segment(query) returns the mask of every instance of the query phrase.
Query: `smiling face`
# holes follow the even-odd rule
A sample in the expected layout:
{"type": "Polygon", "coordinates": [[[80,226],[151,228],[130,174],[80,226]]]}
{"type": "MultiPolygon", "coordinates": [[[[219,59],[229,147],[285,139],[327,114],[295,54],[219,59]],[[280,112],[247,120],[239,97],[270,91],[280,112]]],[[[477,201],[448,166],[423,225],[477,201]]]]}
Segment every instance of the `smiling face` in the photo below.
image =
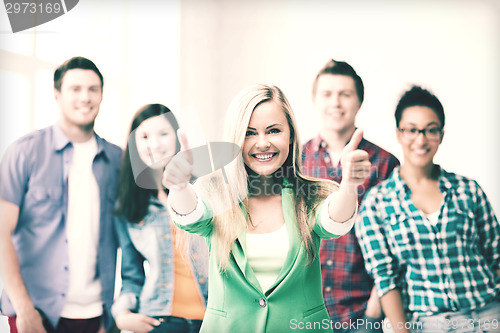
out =
{"type": "Polygon", "coordinates": [[[356,90],[354,79],[346,75],[323,74],[318,77],[316,90],[313,101],[316,108],[320,114],[322,126],[324,130],[337,132],[342,134],[355,130],[355,117],[361,106],[356,90]]]}
{"type": "Polygon", "coordinates": [[[281,167],[288,157],[290,141],[290,130],[288,122],[284,112],[280,106],[274,101],[268,101],[257,106],[251,116],[242,150],[245,165],[258,175],[271,175],[281,167]]]}
{"type": "Polygon", "coordinates": [[[137,150],[141,159],[148,167],[159,168],[166,164],[175,153],[176,147],[176,134],[173,128],[163,114],[158,116],[150,117],[142,122],[135,131],[135,135],[137,150]]]}
{"type": "MultiPolygon", "coordinates": [[[[420,132],[414,139],[410,139],[403,133],[397,129],[397,138],[402,147],[405,163],[419,167],[424,167],[433,164],[433,159],[438,149],[443,137],[443,132],[435,139],[430,139],[420,132]]],[[[441,128],[442,125],[436,113],[431,108],[423,106],[412,106],[403,110],[401,119],[399,124],[399,128],[407,130],[414,129],[420,130],[425,129],[430,129],[441,128]]]]}
{"type": "Polygon", "coordinates": [[[73,126],[84,127],[93,126],[95,119],[98,115],[100,104],[102,100],[102,94],[101,81],[98,75],[93,70],[75,69],[71,69],[64,74],[60,90],[55,89],[55,97],[61,111],[61,118],[63,125],[69,127],[73,126]]]}

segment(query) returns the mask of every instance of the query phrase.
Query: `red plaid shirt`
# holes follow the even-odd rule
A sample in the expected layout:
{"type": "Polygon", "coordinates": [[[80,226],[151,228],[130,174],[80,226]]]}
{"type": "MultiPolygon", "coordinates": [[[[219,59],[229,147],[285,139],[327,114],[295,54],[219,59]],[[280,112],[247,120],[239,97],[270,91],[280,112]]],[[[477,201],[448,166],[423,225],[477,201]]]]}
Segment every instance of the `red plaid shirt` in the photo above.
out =
{"type": "MultiPolygon", "coordinates": [[[[320,258],[322,274],[324,300],[331,319],[335,323],[353,321],[363,316],[373,285],[373,281],[366,271],[361,251],[353,228],[349,233],[337,239],[328,239],[322,240],[320,248],[320,258]]],[[[306,143],[303,147],[302,157],[304,174],[317,178],[330,179],[340,183],[342,172],[340,162],[337,166],[333,166],[326,148],[327,144],[321,137],[317,136],[306,143]]],[[[388,177],[392,171],[399,163],[398,159],[393,155],[367,140],[363,139],[357,148],[368,152],[371,165],[371,172],[364,184],[358,187],[358,201],[360,204],[364,195],[369,189],[388,177]]]]}

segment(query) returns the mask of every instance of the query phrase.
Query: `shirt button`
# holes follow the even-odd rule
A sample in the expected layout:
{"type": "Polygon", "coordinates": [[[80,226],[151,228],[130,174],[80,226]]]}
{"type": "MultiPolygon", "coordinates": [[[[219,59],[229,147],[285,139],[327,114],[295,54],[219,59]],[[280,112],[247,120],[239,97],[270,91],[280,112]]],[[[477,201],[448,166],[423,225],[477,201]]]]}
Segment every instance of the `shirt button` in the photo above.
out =
{"type": "Polygon", "coordinates": [[[333,261],[331,260],[327,260],[326,263],[327,266],[332,266],[333,265],[333,261]]]}
{"type": "Polygon", "coordinates": [[[198,281],[200,284],[204,284],[206,281],[206,279],[202,277],[198,279],[198,281]]]}
{"type": "Polygon", "coordinates": [[[332,288],[330,286],[326,286],[328,287],[325,287],[325,292],[331,292],[332,288]]]}
{"type": "Polygon", "coordinates": [[[260,298],[258,302],[261,307],[265,307],[266,305],[266,300],[264,298],[260,298]]]}
{"type": "Polygon", "coordinates": [[[68,271],[68,266],[65,266],[64,269],[66,271],[68,271]]]}

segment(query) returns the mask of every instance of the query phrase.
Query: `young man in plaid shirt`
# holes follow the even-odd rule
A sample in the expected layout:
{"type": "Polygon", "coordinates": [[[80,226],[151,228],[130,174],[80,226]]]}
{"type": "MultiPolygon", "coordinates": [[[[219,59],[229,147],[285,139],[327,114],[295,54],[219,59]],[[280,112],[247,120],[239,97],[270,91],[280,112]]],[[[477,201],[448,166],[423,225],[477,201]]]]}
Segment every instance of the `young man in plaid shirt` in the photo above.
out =
{"type": "MultiPolygon", "coordinates": [[[[309,176],[328,179],[340,182],[342,178],[342,171],[339,161],[342,150],[349,141],[356,128],[355,119],[363,101],[364,95],[363,82],[351,66],[345,62],[330,60],[320,71],[316,77],[313,86],[313,101],[321,117],[321,125],[319,135],[306,143],[303,148],[303,172],[309,176]]],[[[325,303],[332,321],[332,325],[336,332],[381,332],[382,315],[379,302],[375,292],[371,293],[374,285],[372,280],[366,271],[361,251],[353,229],[349,233],[338,239],[321,241],[320,258],[322,269],[323,292],[325,303]]],[[[388,177],[392,171],[399,163],[396,157],[371,142],[363,139],[358,148],[368,152],[372,166],[370,175],[362,186],[358,187],[358,203],[360,203],[364,195],[369,189],[388,177]]]]}

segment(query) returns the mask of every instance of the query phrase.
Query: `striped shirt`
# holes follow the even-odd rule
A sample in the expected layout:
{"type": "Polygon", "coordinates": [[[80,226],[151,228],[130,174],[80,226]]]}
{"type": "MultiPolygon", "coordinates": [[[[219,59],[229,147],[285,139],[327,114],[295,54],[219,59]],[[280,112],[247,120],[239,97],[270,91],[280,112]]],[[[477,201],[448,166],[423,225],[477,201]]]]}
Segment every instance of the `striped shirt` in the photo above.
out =
{"type": "Polygon", "coordinates": [[[409,186],[401,179],[398,167],[388,179],[368,192],[364,201],[355,230],[361,246],[367,270],[374,278],[379,297],[396,288],[400,290],[408,319],[416,320],[419,316],[451,311],[480,309],[490,302],[500,299],[500,277],[495,273],[500,267],[500,225],[484,192],[476,181],[440,169],[439,187],[444,196],[437,223],[431,223],[419,209],[412,202],[409,186]]]}

